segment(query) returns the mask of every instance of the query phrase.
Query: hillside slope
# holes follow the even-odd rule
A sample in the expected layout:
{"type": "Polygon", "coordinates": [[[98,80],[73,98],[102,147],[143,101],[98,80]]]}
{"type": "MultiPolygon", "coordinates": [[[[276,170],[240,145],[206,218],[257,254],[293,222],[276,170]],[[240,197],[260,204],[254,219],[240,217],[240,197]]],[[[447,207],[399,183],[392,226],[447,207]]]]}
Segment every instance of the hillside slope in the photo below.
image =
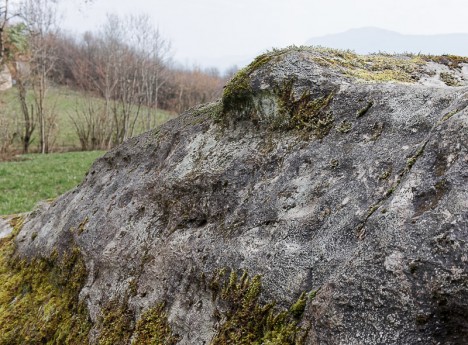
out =
{"type": "MultiPolygon", "coordinates": [[[[81,327],[67,325],[67,332],[89,333],[89,343],[110,344],[128,343],[201,344],[465,344],[468,340],[468,184],[468,89],[464,71],[468,60],[456,57],[362,56],[340,51],[293,48],[261,55],[226,86],[222,100],[190,110],[156,130],[134,138],[97,160],[80,186],[27,217],[24,226],[17,226],[15,259],[46,260],[47,281],[55,284],[68,274],[70,283],[80,291],[75,301],[84,301],[90,319],[81,327]],[[78,251],[86,269],[86,278],[76,272],[78,251]],[[440,73],[450,74],[459,86],[446,86],[440,73]]],[[[30,269],[26,261],[18,270],[30,269]]]]}

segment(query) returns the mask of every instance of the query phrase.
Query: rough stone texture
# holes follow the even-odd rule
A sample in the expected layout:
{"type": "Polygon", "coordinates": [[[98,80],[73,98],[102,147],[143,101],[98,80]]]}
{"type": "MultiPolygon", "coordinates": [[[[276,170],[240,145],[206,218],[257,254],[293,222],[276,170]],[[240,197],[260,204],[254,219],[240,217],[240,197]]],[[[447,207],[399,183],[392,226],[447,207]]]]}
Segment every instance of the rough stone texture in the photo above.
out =
{"type": "Polygon", "coordinates": [[[130,140],[95,162],[81,185],[30,216],[17,238],[19,254],[25,256],[46,255],[55,248],[63,248],[75,241],[84,255],[89,275],[80,297],[86,301],[93,321],[105,302],[125,294],[135,281],[138,292],[130,297],[129,305],[138,315],[149,306],[165,300],[172,329],[181,336],[181,344],[207,344],[216,333],[217,322],[213,315],[216,302],[205,287],[202,274],[209,278],[218,268],[228,267],[263,276],[263,300],[278,300],[278,307],[288,307],[304,291],[319,290],[315,299],[308,301],[301,325],[308,331],[306,344],[468,344],[468,150],[468,88],[425,82],[426,76],[420,75],[414,83],[379,83],[362,81],[329,67],[317,63],[312,52],[295,50],[280,54],[248,74],[256,107],[220,114],[220,103],[204,105],[189,111],[160,128],[130,140]],[[314,97],[334,94],[326,110],[334,118],[330,131],[320,139],[305,130],[271,128],[279,109],[277,95],[272,91],[293,80],[293,95],[297,100],[306,91],[314,97]],[[356,115],[371,102],[372,106],[361,117],[356,115]]]}

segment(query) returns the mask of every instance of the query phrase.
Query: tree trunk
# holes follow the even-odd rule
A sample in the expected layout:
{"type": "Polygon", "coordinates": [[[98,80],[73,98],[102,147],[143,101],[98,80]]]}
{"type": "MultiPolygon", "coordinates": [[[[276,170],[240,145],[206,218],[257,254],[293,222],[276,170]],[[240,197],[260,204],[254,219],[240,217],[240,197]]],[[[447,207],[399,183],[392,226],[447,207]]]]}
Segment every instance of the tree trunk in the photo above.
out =
{"type": "Polygon", "coordinates": [[[31,143],[31,138],[35,128],[34,121],[34,110],[32,105],[30,110],[26,100],[27,92],[22,80],[18,79],[17,83],[18,95],[20,102],[21,108],[23,115],[24,121],[22,141],[23,147],[23,153],[25,154],[29,152],[29,147],[31,143]]]}

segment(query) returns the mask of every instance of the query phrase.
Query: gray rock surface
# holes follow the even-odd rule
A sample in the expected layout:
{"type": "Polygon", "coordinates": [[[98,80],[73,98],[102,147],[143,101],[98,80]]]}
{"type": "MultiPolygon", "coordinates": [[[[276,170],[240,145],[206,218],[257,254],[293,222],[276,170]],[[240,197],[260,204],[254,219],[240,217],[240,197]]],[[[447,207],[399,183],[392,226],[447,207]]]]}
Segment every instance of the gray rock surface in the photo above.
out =
{"type": "Polygon", "coordinates": [[[424,74],[433,61],[416,70],[413,83],[365,81],[320,61],[329,57],[321,52],[293,49],[274,54],[273,58],[248,70],[247,79],[252,98],[249,104],[226,108],[220,102],[204,105],[188,111],[160,128],[132,139],[95,162],[81,185],[59,198],[45,209],[32,213],[17,238],[18,253],[23,256],[39,256],[75,243],[84,255],[89,278],[80,295],[87,305],[94,322],[104,302],[123,295],[136,282],[137,292],[129,298],[129,305],[138,317],[149,305],[165,300],[171,326],[181,337],[180,344],[208,344],[216,332],[215,305],[210,292],[200,286],[200,275],[210,276],[218,269],[225,267],[261,274],[264,288],[261,297],[266,301],[277,300],[279,308],[291,305],[301,293],[319,289],[315,298],[308,301],[301,323],[308,331],[306,344],[468,344],[468,128],[468,88],[424,82],[432,73],[424,74]],[[284,109],[284,96],[293,105],[305,95],[311,99],[323,99],[332,95],[303,126],[294,126],[284,109]]]}

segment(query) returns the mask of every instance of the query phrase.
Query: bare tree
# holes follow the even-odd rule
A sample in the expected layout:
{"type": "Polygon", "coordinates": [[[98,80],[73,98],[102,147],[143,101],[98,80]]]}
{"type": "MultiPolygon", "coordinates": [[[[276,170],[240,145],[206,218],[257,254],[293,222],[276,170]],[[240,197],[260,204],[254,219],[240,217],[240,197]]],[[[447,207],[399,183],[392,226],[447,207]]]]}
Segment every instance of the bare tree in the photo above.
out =
{"type": "Polygon", "coordinates": [[[69,114],[79,138],[82,150],[109,149],[111,145],[112,133],[112,122],[105,110],[102,103],[92,97],[87,97],[83,100],[77,100],[75,106],[74,113],[69,114]]]}
{"type": "Polygon", "coordinates": [[[4,0],[0,5],[0,67],[4,68],[8,65],[10,72],[17,82],[17,88],[24,121],[19,121],[22,125],[19,130],[22,143],[23,143],[23,153],[27,153],[35,127],[33,109],[30,109],[26,100],[26,90],[25,83],[27,71],[19,60],[21,56],[27,56],[27,41],[25,29],[25,25],[21,23],[10,26],[7,25],[11,18],[9,4],[9,0],[4,0]]]}
{"type": "Polygon", "coordinates": [[[117,41],[111,37],[96,37],[90,33],[86,33],[83,40],[81,61],[77,60],[80,65],[78,71],[80,83],[79,83],[83,90],[96,91],[99,96],[103,97],[104,101],[103,115],[111,126],[113,132],[115,127],[112,118],[112,104],[116,87],[118,83],[117,49],[119,49],[117,41]]]}
{"type": "Polygon", "coordinates": [[[108,21],[107,26],[98,34],[86,32],[80,40],[74,40],[69,37],[62,37],[60,41],[61,69],[68,70],[65,74],[89,97],[85,102],[77,100],[74,112],[69,115],[73,123],[83,149],[102,148],[110,148],[111,144],[117,142],[117,127],[114,115],[119,112],[117,93],[117,89],[122,78],[119,77],[122,71],[121,67],[123,63],[121,58],[122,50],[118,21],[114,21],[112,16],[108,21]],[[103,98],[102,104],[94,100],[92,96],[103,98]]]}
{"type": "MultiPolygon", "coordinates": [[[[107,59],[102,68],[105,72],[100,80],[105,80],[106,90],[110,91],[111,107],[114,120],[114,143],[121,143],[135,134],[135,129],[142,115],[143,107],[146,115],[142,126],[149,130],[155,122],[155,115],[158,104],[158,95],[169,75],[165,73],[167,64],[170,58],[170,43],[162,38],[158,30],[154,29],[148,16],[131,16],[123,19],[109,14],[108,19],[99,36],[102,46],[102,50],[107,59]]],[[[106,100],[109,96],[104,94],[106,100]]]]}
{"type": "Polygon", "coordinates": [[[144,104],[146,107],[146,115],[143,123],[146,131],[155,126],[156,115],[158,108],[158,99],[161,89],[166,83],[170,75],[169,70],[172,56],[171,43],[162,36],[158,28],[154,28],[148,16],[144,15],[130,17],[128,21],[131,29],[128,44],[136,50],[137,55],[142,58],[141,73],[141,88],[144,94],[144,104]]]}
{"type": "Polygon", "coordinates": [[[4,156],[11,152],[11,147],[17,134],[14,130],[12,126],[12,120],[8,118],[2,114],[0,114],[0,157],[4,156]]]}
{"type": "MultiPolygon", "coordinates": [[[[0,158],[10,151],[10,148],[13,142],[16,133],[12,134],[11,127],[11,119],[7,118],[4,114],[0,114],[0,158]]],[[[6,35],[6,27],[8,19],[8,0],[4,0],[0,5],[0,73],[5,67],[6,60],[5,57],[6,35]]]]}
{"type": "Polygon", "coordinates": [[[27,89],[26,84],[29,79],[29,70],[27,65],[20,62],[16,62],[15,74],[18,96],[20,104],[23,117],[21,134],[21,138],[23,149],[23,153],[29,153],[29,147],[32,141],[32,136],[34,132],[36,126],[35,117],[35,108],[33,104],[29,105],[27,98],[27,89]]]}
{"type": "Polygon", "coordinates": [[[171,87],[170,94],[165,96],[168,102],[165,107],[172,108],[179,113],[198,104],[214,100],[220,96],[222,91],[222,87],[224,83],[223,79],[219,77],[214,69],[212,69],[207,72],[195,67],[190,70],[182,69],[172,71],[171,78],[171,87]]]}
{"type": "Polygon", "coordinates": [[[7,51],[8,45],[8,28],[10,20],[16,15],[12,14],[11,5],[9,0],[0,0],[0,64],[5,63],[8,57],[7,51]]]}
{"type": "Polygon", "coordinates": [[[25,24],[28,31],[29,51],[29,59],[27,62],[29,66],[28,80],[22,80],[23,88],[31,87],[34,100],[34,104],[31,113],[34,113],[38,121],[40,153],[48,153],[53,140],[56,129],[56,123],[55,104],[49,104],[45,98],[49,89],[49,77],[53,73],[57,59],[54,49],[54,36],[57,32],[56,23],[57,23],[56,0],[25,0],[21,5],[20,10],[21,16],[25,24]]]}
{"type": "Polygon", "coordinates": [[[5,46],[5,31],[8,20],[8,14],[9,4],[8,0],[2,0],[2,2],[0,2],[0,65],[2,64],[4,56],[5,46]]]}

